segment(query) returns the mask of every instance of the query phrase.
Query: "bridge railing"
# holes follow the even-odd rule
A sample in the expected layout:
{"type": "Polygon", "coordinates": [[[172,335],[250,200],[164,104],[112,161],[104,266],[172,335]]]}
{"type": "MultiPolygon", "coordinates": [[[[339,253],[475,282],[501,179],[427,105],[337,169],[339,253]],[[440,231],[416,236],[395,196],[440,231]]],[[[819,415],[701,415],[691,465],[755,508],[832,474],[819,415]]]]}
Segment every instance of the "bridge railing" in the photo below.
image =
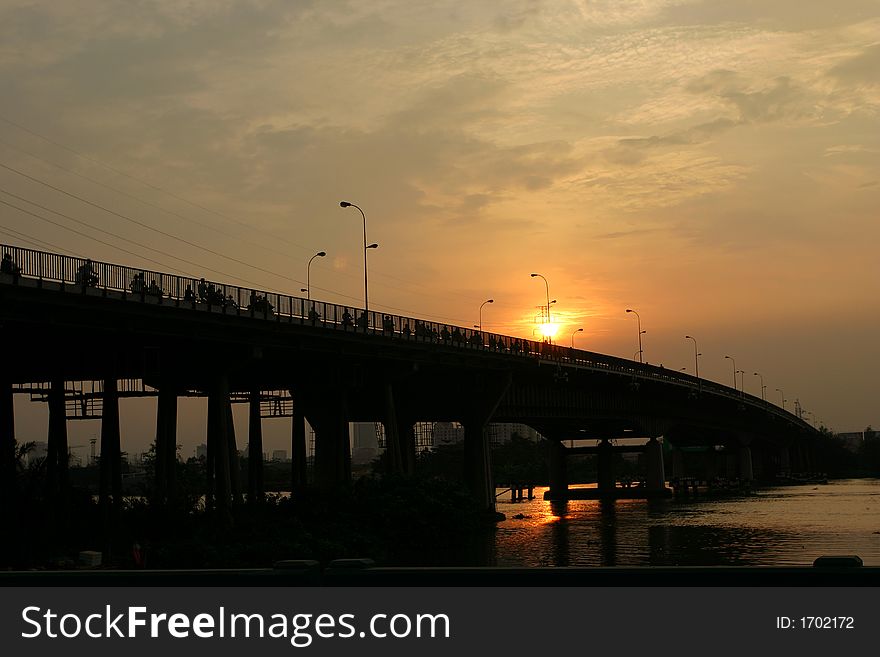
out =
{"type": "Polygon", "coordinates": [[[365,313],[359,308],[190,277],[0,244],[0,251],[11,256],[15,274],[1,273],[0,277],[17,284],[22,278],[35,280],[39,286],[49,282],[84,293],[98,293],[119,298],[281,322],[417,342],[428,342],[452,348],[494,352],[508,356],[554,362],[561,366],[572,366],[629,375],[635,379],[663,381],[737,400],[807,426],[802,420],[769,402],[713,382],[683,373],[612,356],[432,321],[372,311],[365,313]]]}

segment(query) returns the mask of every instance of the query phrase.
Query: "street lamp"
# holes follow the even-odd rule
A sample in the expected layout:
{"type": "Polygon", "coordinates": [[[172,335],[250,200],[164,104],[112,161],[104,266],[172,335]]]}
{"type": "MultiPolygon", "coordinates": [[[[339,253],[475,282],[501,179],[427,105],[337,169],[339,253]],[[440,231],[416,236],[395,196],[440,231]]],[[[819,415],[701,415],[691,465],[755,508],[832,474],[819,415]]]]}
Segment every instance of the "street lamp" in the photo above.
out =
{"type": "Polygon", "coordinates": [[[736,379],[736,374],[737,370],[736,368],[735,359],[729,355],[725,355],[724,357],[725,359],[729,359],[732,361],[733,369],[734,385],[736,391],[737,384],[736,379]]]}
{"type": "Polygon", "coordinates": [[[759,373],[755,371],[754,375],[760,377],[761,387],[762,401],[765,401],[765,391],[766,387],[764,384],[763,376],[759,373]]]}
{"type": "Polygon", "coordinates": [[[573,350],[574,346],[574,342],[573,344],[574,336],[579,332],[583,332],[584,330],[583,328],[579,328],[571,334],[571,347],[573,350]]]}
{"type": "Polygon", "coordinates": [[[367,246],[366,219],[363,210],[355,204],[345,201],[341,201],[339,206],[343,208],[354,207],[361,213],[363,220],[363,237],[364,259],[365,300],[364,309],[365,316],[369,318],[368,297],[367,257],[367,249],[373,249],[378,248],[378,244],[374,243],[367,246]]]}
{"type": "Polygon", "coordinates": [[[484,305],[494,303],[494,299],[488,299],[481,304],[479,308],[479,330],[481,334],[482,332],[482,310],[484,305]]]}
{"type": "Polygon", "coordinates": [[[744,377],[745,371],[743,370],[737,370],[736,373],[741,375],[740,378],[740,389],[741,395],[744,395],[744,377]]]}
{"type": "MultiPolygon", "coordinates": [[[[698,357],[702,354],[698,352],[697,341],[693,336],[686,335],[684,339],[689,339],[693,341],[694,345],[695,371],[695,375],[699,380],[699,374],[698,357]]],[[[701,388],[701,381],[699,381],[700,390],[701,388]]]]}
{"type": "Polygon", "coordinates": [[[782,405],[782,409],[785,410],[785,403],[786,401],[784,396],[784,392],[781,388],[776,388],[776,392],[777,391],[781,393],[782,405]]]}
{"type": "Polygon", "coordinates": [[[321,251],[313,255],[308,262],[307,269],[307,288],[302,288],[301,291],[307,291],[307,300],[311,301],[310,300],[310,268],[313,260],[317,257],[325,257],[327,252],[321,251]]]}
{"type": "MultiPolygon", "coordinates": [[[[546,300],[547,320],[547,325],[551,324],[550,310],[550,306],[551,302],[549,296],[549,284],[546,278],[542,275],[538,273],[531,273],[530,276],[533,277],[539,277],[543,279],[545,283],[546,300]]],[[[549,337],[548,335],[548,341],[551,341],[549,337]]]]}
{"type": "Polygon", "coordinates": [[[637,318],[638,333],[639,349],[639,362],[643,363],[642,334],[647,333],[641,329],[640,322],[640,316],[638,312],[632,309],[626,309],[626,312],[635,314],[637,318]]]}

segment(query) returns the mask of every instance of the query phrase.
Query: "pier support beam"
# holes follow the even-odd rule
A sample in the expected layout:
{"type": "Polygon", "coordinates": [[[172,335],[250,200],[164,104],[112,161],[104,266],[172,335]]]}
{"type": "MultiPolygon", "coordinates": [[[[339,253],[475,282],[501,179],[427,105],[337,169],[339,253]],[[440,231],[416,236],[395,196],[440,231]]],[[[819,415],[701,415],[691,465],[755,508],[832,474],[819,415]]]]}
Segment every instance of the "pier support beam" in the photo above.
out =
{"type": "MultiPolygon", "coordinates": [[[[15,507],[16,473],[16,446],[14,424],[14,407],[12,385],[10,381],[4,378],[0,382],[0,508],[3,514],[0,518],[6,519],[6,512],[11,513],[15,507]]],[[[8,523],[6,527],[12,527],[8,523]]]]}
{"type": "Polygon", "coordinates": [[[488,423],[474,418],[464,421],[464,467],[465,483],[475,501],[483,510],[495,511],[495,495],[494,484],[491,469],[488,423]]]}
{"type": "Polygon", "coordinates": [[[104,563],[109,563],[112,557],[113,540],[117,527],[122,498],[121,447],[117,381],[115,377],[103,380],[100,467],[99,502],[104,533],[103,554],[104,563]]]}
{"type": "Polygon", "coordinates": [[[553,500],[565,500],[568,496],[568,483],[566,461],[566,455],[567,449],[559,440],[553,439],[548,439],[547,443],[548,449],[549,483],[548,499],[553,500]]]}
{"type": "Polygon", "coordinates": [[[291,422],[291,489],[294,496],[302,495],[307,485],[307,457],[305,425],[305,418],[303,413],[301,399],[293,394],[293,408],[291,422]]]}
{"type": "Polygon", "coordinates": [[[350,437],[346,399],[344,391],[338,389],[319,394],[310,394],[307,415],[309,423],[315,431],[315,482],[319,489],[326,491],[334,490],[347,485],[351,479],[351,460],[350,437]]]}
{"type": "Polygon", "coordinates": [[[789,474],[791,471],[791,465],[790,448],[787,446],[780,447],[778,452],[779,458],[779,470],[778,474],[789,474]]]}
{"type": "Polygon", "coordinates": [[[384,420],[383,424],[385,432],[385,464],[386,472],[391,475],[403,474],[405,470],[403,449],[396,410],[395,398],[392,383],[386,383],[384,387],[384,420]]]}
{"type": "Polygon", "coordinates": [[[671,452],[672,466],[672,479],[681,479],[685,477],[685,473],[684,454],[680,448],[672,446],[671,452]]]}
{"type": "Polygon", "coordinates": [[[263,463],[263,448],[260,397],[260,389],[255,389],[250,392],[249,401],[248,455],[248,487],[247,500],[249,505],[255,505],[264,501],[265,495],[263,463]]]}
{"type": "Polygon", "coordinates": [[[602,439],[598,446],[597,461],[597,473],[598,487],[600,491],[613,492],[615,485],[615,475],[613,465],[614,452],[613,447],[609,439],[602,439]]]}
{"type": "Polygon", "coordinates": [[[749,446],[741,446],[738,448],[739,464],[739,475],[741,480],[745,482],[751,482],[754,478],[751,450],[749,446]]]}
{"type": "Polygon", "coordinates": [[[495,492],[490,460],[491,454],[489,441],[488,424],[511,383],[510,374],[500,377],[488,377],[474,382],[473,387],[465,391],[466,397],[464,401],[467,411],[462,423],[464,427],[464,480],[475,502],[483,509],[489,512],[495,512],[495,492]]]}
{"type": "Polygon", "coordinates": [[[177,392],[171,384],[164,383],[160,385],[158,394],[155,448],[155,484],[156,500],[159,505],[174,504],[176,499],[177,429],[177,392]]]}
{"type": "Polygon", "coordinates": [[[414,474],[415,466],[415,441],[414,420],[406,410],[405,404],[401,404],[401,397],[395,390],[391,383],[386,383],[384,391],[384,418],[383,425],[385,430],[386,450],[386,470],[387,474],[408,475],[414,474]]]}
{"type": "Polygon", "coordinates": [[[208,489],[214,511],[222,525],[232,525],[232,490],[229,436],[230,423],[229,410],[229,385],[227,376],[217,376],[208,392],[207,444],[208,453],[207,457],[208,489]]]}
{"type": "Polygon", "coordinates": [[[47,498],[63,506],[65,501],[68,488],[68,467],[69,451],[67,435],[64,380],[56,379],[51,382],[48,398],[49,416],[47,446],[46,473],[46,488],[47,498]]]}
{"type": "Polygon", "coordinates": [[[666,492],[665,474],[663,459],[662,446],[656,437],[651,437],[645,448],[646,474],[646,487],[649,492],[666,492]]]}

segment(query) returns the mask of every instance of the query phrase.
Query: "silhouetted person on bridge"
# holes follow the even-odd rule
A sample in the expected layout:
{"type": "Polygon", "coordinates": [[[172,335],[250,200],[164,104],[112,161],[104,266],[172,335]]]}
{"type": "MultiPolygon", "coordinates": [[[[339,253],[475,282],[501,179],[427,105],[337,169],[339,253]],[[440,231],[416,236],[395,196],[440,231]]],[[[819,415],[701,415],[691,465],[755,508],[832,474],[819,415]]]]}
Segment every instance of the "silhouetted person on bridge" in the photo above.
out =
{"type": "Polygon", "coordinates": [[[342,324],[343,328],[347,329],[349,327],[353,326],[353,318],[349,311],[345,310],[342,316],[342,324]]]}
{"type": "Polygon", "coordinates": [[[17,282],[20,275],[20,269],[17,264],[13,260],[11,254],[5,253],[2,259],[2,264],[0,264],[0,273],[6,274],[12,276],[13,282],[17,282]]]}
{"type": "Polygon", "coordinates": [[[394,329],[393,318],[389,315],[383,315],[383,332],[389,333],[393,333],[394,329]]]}
{"type": "Polygon", "coordinates": [[[157,297],[161,299],[163,295],[161,288],[157,284],[156,280],[152,280],[147,290],[147,294],[151,296],[157,297]]]}
{"type": "Polygon", "coordinates": [[[368,316],[366,312],[364,312],[358,317],[357,322],[357,327],[365,331],[368,329],[368,316]]]}
{"type": "Polygon", "coordinates": [[[193,291],[191,285],[187,285],[184,295],[184,301],[188,303],[194,303],[196,299],[193,291]]]}
{"type": "Polygon", "coordinates": [[[96,287],[98,280],[98,276],[95,272],[91,260],[87,259],[85,263],[78,268],[76,279],[76,283],[85,287],[96,287]]]}
{"type": "Polygon", "coordinates": [[[406,322],[403,326],[402,331],[401,331],[404,337],[409,337],[411,333],[410,327],[409,326],[406,322]]]}
{"type": "Polygon", "coordinates": [[[440,332],[440,337],[443,342],[448,342],[450,339],[451,335],[447,327],[444,326],[440,332]]]}
{"type": "Polygon", "coordinates": [[[308,312],[308,319],[314,324],[320,319],[320,315],[313,304],[308,312]]]}
{"type": "Polygon", "coordinates": [[[130,289],[132,293],[137,294],[142,294],[146,289],[144,277],[144,273],[141,272],[135,275],[132,279],[130,285],[130,289]]]}
{"type": "Polygon", "coordinates": [[[197,286],[198,296],[199,301],[207,302],[207,285],[205,279],[201,278],[197,286]]]}

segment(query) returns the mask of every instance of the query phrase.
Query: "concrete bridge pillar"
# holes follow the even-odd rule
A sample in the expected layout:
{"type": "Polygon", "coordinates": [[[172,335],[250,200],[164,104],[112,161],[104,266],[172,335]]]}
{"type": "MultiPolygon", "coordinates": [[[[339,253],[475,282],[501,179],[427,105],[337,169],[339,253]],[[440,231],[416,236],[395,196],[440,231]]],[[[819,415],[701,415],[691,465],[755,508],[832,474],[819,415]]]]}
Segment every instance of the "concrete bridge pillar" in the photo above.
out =
{"type": "Polygon", "coordinates": [[[548,452],[549,478],[549,492],[548,499],[553,500],[566,500],[568,492],[568,485],[566,457],[567,448],[558,440],[552,438],[547,440],[548,452]]]}
{"type": "Polygon", "coordinates": [[[651,437],[645,448],[646,474],[646,487],[648,491],[655,492],[665,492],[666,486],[663,457],[662,446],[656,437],[651,437]]]}
{"type": "Polygon", "coordinates": [[[509,374],[502,377],[482,377],[474,381],[472,385],[461,391],[466,396],[461,401],[466,410],[462,423],[464,427],[464,481],[475,501],[480,507],[490,512],[495,511],[495,491],[491,468],[488,424],[510,385],[511,379],[509,374]]]}
{"type": "Polygon", "coordinates": [[[403,449],[398,421],[392,383],[386,383],[384,387],[384,419],[383,424],[385,432],[385,465],[387,473],[393,475],[403,474],[405,469],[403,449]]]}
{"type": "Polygon", "coordinates": [[[790,448],[787,446],[783,446],[778,449],[779,461],[779,473],[783,473],[787,474],[791,472],[791,461],[790,448]]]}
{"type": "Polygon", "coordinates": [[[12,385],[10,381],[3,378],[0,382],[0,509],[11,512],[15,506],[14,500],[16,469],[16,447],[14,425],[14,407],[12,385]]]}
{"type": "Polygon", "coordinates": [[[232,524],[232,505],[236,494],[232,469],[237,468],[237,453],[235,449],[234,434],[230,436],[232,428],[228,378],[223,374],[214,379],[208,393],[207,449],[208,447],[207,464],[209,503],[213,508],[222,524],[232,524]],[[231,458],[234,452],[236,456],[235,460],[231,458]]]}
{"type": "Polygon", "coordinates": [[[249,505],[259,504],[265,499],[262,428],[260,396],[259,389],[250,390],[249,402],[248,449],[248,485],[247,500],[249,505]]]}
{"type": "Polygon", "coordinates": [[[752,481],[754,478],[751,450],[749,446],[741,446],[738,448],[739,466],[739,475],[741,480],[747,482],[752,481]]]}
{"type": "Polygon", "coordinates": [[[711,482],[718,474],[718,458],[715,452],[715,445],[710,445],[708,449],[703,454],[703,459],[706,469],[706,481],[711,482]]]}
{"type": "Polygon", "coordinates": [[[300,495],[305,491],[307,484],[307,456],[305,426],[305,418],[303,413],[301,399],[293,394],[293,408],[291,422],[291,489],[294,496],[300,495]]]}
{"type": "Polygon", "coordinates": [[[395,390],[391,383],[386,383],[384,391],[384,418],[383,425],[385,430],[386,450],[386,472],[392,474],[413,475],[415,470],[415,420],[401,402],[401,397],[395,390]]]}
{"type": "Polygon", "coordinates": [[[177,427],[177,391],[170,384],[162,383],[159,389],[157,404],[157,415],[155,449],[155,485],[157,502],[161,505],[173,503],[176,499],[177,427]]]}
{"type": "Polygon", "coordinates": [[[684,461],[684,454],[682,450],[676,446],[672,446],[671,452],[672,464],[672,479],[683,479],[686,475],[684,461]]]}
{"type": "Polygon", "coordinates": [[[47,443],[46,476],[47,497],[51,499],[58,499],[63,506],[68,488],[68,467],[69,451],[67,433],[64,385],[64,381],[60,379],[55,379],[51,382],[48,397],[49,418],[47,443]]]}
{"type": "Polygon", "coordinates": [[[494,511],[495,505],[495,491],[491,468],[488,423],[480,418],[470,418],[463,421],[464,431],[464,478],[474,500],[483,509],[494,511]]]}
{"type": "Polygon", "coordinates": [[[229,454],[230,481],[233,504],[236,506],[241,506],[243,501],[242,495],[241,474],[240,462],[235,435],[232,407],[231,402],[227,395],[227,401],[225,405],[226,410],[227,432],[227,446],[229,454]]]}
{"type": "Polygon", "coordinates": [[[615,475],[613,467],[613,460],[614,456],[613,447],[609,439],[602,439],[598,446],[597,461],[597,471],[598,487],[600,491],[612,491],[615,487],[615,475]]]}
{"type": "Polygon", "coordinates": [[[112,557],[112,545],[122,501],[121,448],[117,380],[113,377],[104,380],[102,406],[100,468],[99,499],[104,535],[103,553],[105,562],[109,562],[112,557]]]}
{"type": "Polygon", "coordinates": [[[351,479],[351,461],[350,438],[346,400],[344,390],[333,390],[321,395],[320,399],[316,398],[310,403],[307,418],[315,433],[315,453],[314,457],[315,483],[321,490],[328,491],[347,485],[351,479]]]}

